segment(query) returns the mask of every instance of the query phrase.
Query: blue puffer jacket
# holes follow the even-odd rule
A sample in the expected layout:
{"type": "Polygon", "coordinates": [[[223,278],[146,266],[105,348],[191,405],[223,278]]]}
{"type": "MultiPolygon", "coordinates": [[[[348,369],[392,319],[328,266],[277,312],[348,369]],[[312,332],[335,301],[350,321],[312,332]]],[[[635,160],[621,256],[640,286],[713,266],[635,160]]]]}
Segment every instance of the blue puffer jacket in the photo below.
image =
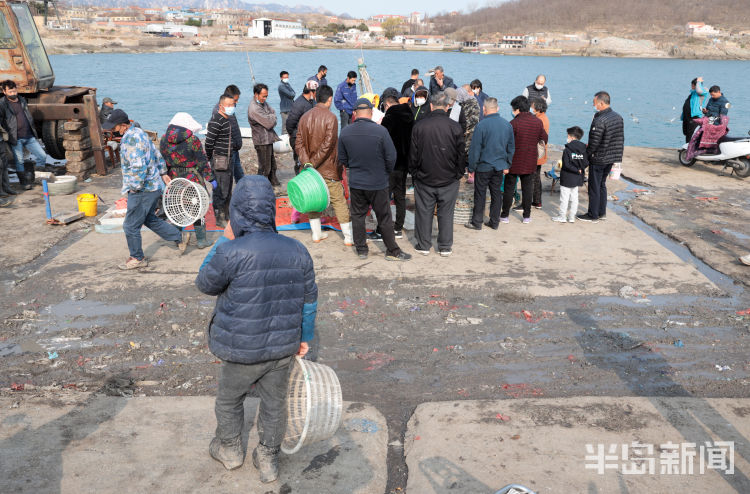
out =
{"type": "Polygon", "coordinates": [[[299,241],[277,234],[275,227],[275,197],[272,187],[265,177],[248,175],[239,181],[230,202],[230,217],[235,239],[222,243],[215,249],[215,253],[200,271],[196,280],[197,289],[208,295],[219,295],[209,329],[209,348],[217,358],[236,363],[251,364],[284,358],[296,353],[301,343],[303,319],[303,305],[317,303],[317,290],[312,259],[305,247],[299,241]]]}
{"type": "Polygon", "coordinates": [[[338,85],[334,97],[334,104],[337,109],[341,111],[345,111],[347,114],[352,115],[357,99],[357,89],[356,84],[349,86],[345,80],[338,85]]]}

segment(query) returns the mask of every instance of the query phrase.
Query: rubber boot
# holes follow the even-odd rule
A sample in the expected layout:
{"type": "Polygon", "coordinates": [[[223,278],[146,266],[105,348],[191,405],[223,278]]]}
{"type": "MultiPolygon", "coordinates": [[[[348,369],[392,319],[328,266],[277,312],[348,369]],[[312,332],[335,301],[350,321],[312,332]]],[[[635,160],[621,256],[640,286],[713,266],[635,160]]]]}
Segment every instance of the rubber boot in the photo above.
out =
{"type": "Polygon", "coordinates": [[[197,245],[197,249],[203,249],[209,246],[206,237],[206,230],[205,225],[196,225],[194,226],[197,245]]]}
{"type": "Polygon", "coordinates": [[[346,246],[352,246],[354,245],[353,241],[352,222],[340,224],[342,232],[344,236],[344,242],[346,246]]]}
{"type": "Polygon", "coordinates": [[[16,171],[16,174],[18,178],[19,182],[20,185],[23,190],[29,190],[33,187],[31,185],[27,183],[26,175],[25,172],[22,172],[16,171]]]}
{"type": "Polygon", "coordinates": [[[222,211],[219,209],[220,210],[214,209],[215,215],[215,219],[216,225],[220,227],[224,227],[226,223],[225,222],[222,211]]]}
{"type": "Polygon", "coordinates": [[[213,438],[209,447],[209,452],[212,457],[224,465],[227,470],[231,470],[241,467],[244,461],[244,455],[242,449],[241,439],[239,435],[235,438],[227,441],[223,441],[216,437],[213,438]]]}
{"type": "Polygon", "coordinates": [[[35,183],[35,172],[33,168],[26,168],[24,172],[25,178],[26,178],[27,190],[31,190],[35,183]]]}
{"type": "Polygon", "coordinates": [[[275,481],[278,477],[278,459],[280,448],[271,448],[259,443],[257,447],[254,450],[252,456],[254,466],[259,470],[261,483],[269,483],[275,481]]]}
{"type": "Polygon", "coordinates": [[[327,238],[329,234],[322,232],[320,217],[315,219],[311,219],[309,220],[311,228],[312,234],[312,239],[314,243],[318,243],[327,238]]]}

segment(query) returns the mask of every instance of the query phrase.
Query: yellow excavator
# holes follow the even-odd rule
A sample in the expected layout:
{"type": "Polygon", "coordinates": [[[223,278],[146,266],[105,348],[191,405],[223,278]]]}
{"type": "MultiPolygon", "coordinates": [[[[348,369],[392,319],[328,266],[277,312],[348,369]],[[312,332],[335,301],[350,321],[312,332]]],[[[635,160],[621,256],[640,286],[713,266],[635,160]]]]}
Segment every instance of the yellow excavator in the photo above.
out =
{"type": "Polygon", "coordinates": [[[57,159],[65,159],[65,150],[63,146],[64,123],[69,120],[82,120],[87,122],[97,174],[104,175],[107,171],[106,163],[104,159],[104,146],[96,96],[96,88],[69,86],[54,86],[55,76],[28,4],[24,2],[0,0],[0,80],[12,80],[17,84],[19,93],[26,98],[37,130],[49,155],[57,159]]]}

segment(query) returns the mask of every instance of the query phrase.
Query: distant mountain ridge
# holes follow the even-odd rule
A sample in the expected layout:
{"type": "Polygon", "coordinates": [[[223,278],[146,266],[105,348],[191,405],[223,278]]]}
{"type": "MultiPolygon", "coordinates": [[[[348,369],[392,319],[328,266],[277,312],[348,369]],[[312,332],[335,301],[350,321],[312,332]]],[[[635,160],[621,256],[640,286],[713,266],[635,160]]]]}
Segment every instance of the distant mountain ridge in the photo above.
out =
{"type": "Polygon", "coordinates": [[[306,14],[314,13],[328,15],[333,15],[330,11],[322,7],[313,7],[305,5],[288,6],[274,3],[251,3],[240,0],[124,0],[85,0],[74,2],[78,5],[88,5],[100,7],[123,7],[132,6],[144,8],[160,8],[164,7],[179,8],[220,9],[239,9],[257,12],[289,13],[306,14]]]}

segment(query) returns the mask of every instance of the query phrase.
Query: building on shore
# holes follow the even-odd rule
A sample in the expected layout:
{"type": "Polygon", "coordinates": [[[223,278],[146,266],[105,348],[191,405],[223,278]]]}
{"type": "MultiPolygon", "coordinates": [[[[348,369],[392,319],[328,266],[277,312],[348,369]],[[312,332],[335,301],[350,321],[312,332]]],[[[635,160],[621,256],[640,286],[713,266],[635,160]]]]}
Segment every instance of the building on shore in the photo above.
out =
{"type": "Polygon", "coordinates": [[[166,35],[174,36],[176,35],[186,37],[193,37],[198,36],[198,29],[196,26],[192,26],[170,23],[152,23],[145,26],[144,25],[143,32],[147,34],[166,35]]]}
{"type": "Polygon", "coordinates": [[[690,36],[704,36],[702,37],[714,36],[720,34],[720,31],[710,25],[703,22],[688,22],[686,25],[686,33],[690,36]]]}
{"type": "Polygon", "coordinates": [[[263,18],[252,19],[252,23],[248,30],[248,37],[257,38],[286,39],[305,39],[309,37],[309,30],[303,26],[301,22],[286,20],[263,18]]]}
{"type": "Polygon", "coordinates": [[[526,36],[522,34],[509,34],[507,35],[503,35],[501,40],[498,44],[498,48],[503,49],[518,49],[526,47],[526,36]]]}

